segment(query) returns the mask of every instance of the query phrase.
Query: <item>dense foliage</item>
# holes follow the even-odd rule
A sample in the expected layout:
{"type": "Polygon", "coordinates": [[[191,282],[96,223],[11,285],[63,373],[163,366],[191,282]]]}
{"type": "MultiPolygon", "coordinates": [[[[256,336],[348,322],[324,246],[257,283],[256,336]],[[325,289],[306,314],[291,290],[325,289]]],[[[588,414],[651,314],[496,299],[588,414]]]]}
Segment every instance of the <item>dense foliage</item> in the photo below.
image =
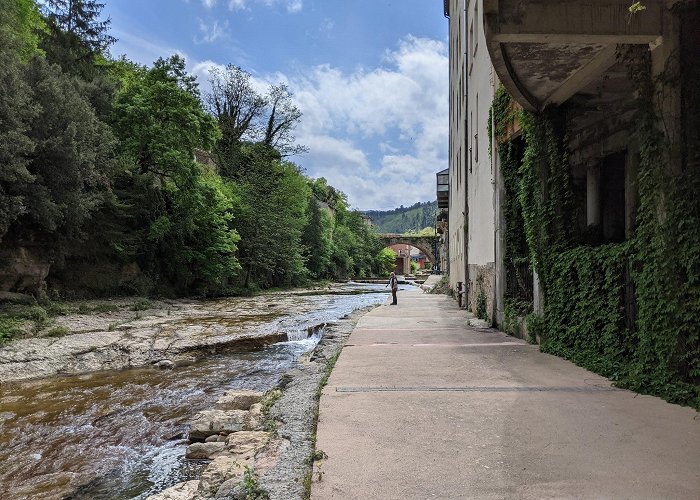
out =
{"type": "Polygon", "coordinates": [[[18,283],[16,291],[71,294],[152,293],[168,295],[233,293],[273,287],[303,284],[310,279],[328,279],[386,273],[387,254],[360,212],[350,210],[345,196],[321,179],[307,179],[300,167],[286,159],[307,149],[295,142],[293,132],[302,115],[285,85],[272,85],[264,96],[253,87],[248,72],[234,65],[211,74],[211,92],[202,96],[195,78],[187,73],[184,60],[177,56],[159,59],[150,68],[109,56],[108,49],[114,40],[101,13],[103,4],[93,0],[0,0],[0,239],[3,256],[26,255],[49,270],[48,290],[18,283]]]}
{"type": "MultiPolygon", "coordinates": [[[[566,110],[558,109],[539,114],[521,113],[518,118],[523,128],[525,148],[516,176],[519,206],[531,261],[540,278],[544,294],[544,316],[529,316],[528,326],[531,336],[541,339],[543,351],[561,355],[617,381],[622,386],[700,408],[700,252],[700,203],[697,193],[700,187],[700,163],[698,159],[698,115],[695,111],[700,103],[698,87],[697,44],[688,44],[681,58],[680,72],[661,75],[656,82],[651,79],[649,54],[644,48],[631,49],[624,58],[637,89],[636,134],[640,142],[639,203],[636,228],[632,237],[623,243],[592,246],[578,228],[573,207],[573,195],[563,122],[566,110]],[[660,131],[654,105],[665,85],[680,82],[683,92],[683,138],[674,142],[660,131]]],[[[687,8],[685,26],[690,27],[700,20],[696,6],[687,8]]],[[[499,151],[509,166],[514,145],[500,144],[499,151]]],[[[511,220],[505,223],[520,224],[518,210],[506,210],[511,220]]],[[[504,114],[494,107],[494,121],[504,114]]],[[[519,246],[515,240],[511,249],[517,253],[519,246]]]]}
{"type": "MultiPolygon", "coordinates": [[[[427,228],[434,229],[437,213],[437,201],[430,202],[419,202],[409,207],[400,207],[393,210],[385,211],[369,211],[365,212],[371,219],[378,232],[383,233],[396,233],[401,234],[413,232],[418,232],[427,228]]],[[[434,235],[434,230],[429,234],[434,235]]]]}

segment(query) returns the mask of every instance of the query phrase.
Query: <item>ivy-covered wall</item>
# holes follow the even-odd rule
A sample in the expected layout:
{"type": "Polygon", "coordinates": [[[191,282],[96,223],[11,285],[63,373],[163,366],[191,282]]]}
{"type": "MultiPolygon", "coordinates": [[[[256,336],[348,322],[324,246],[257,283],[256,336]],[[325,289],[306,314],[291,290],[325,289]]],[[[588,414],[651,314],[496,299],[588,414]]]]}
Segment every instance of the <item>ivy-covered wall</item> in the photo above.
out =
{"type": "MultiPolygon", "coordinates": [[[[541,350],[568,358],[580,365],[616,380],[623,387],[660,396],[672,402],[700,407],[700,168],[698,149],[700,77],[697,62],[700,58],[695,28],[700,21],[697,1],[676,8],[682,21],[680,63],[678,72],[652,78],[649,51],[634,50],[625,59],[637,89],[636,114],[630,132],[639,144],[639,202],[635,230],[625,243],[589,246],[577,220],[566,131],[566,110],[564,106],[538,114],[520,113],[518,117],[523,130],[525,151],[517,172],[517,191],[530,258],[540,278],[544,295],[544,314],[540,320],[531,322],[532,334],[541,337],[541,350]],[[682,89],[682,134],[666,134],[657,111],[658,97],[670,87],[682,89]],[[668,137],[682,137],[674,144],[668,137]]],[[[497,139],[504,128],[504,98],[496,99],[492,113],[497,139]]],[[[506,142],[499,145],[502,166],[510,151],[506,142]]],[[[507,226],[517,220],[512,209],[506,207],[506,214],[511,213],[507,226]]]]}

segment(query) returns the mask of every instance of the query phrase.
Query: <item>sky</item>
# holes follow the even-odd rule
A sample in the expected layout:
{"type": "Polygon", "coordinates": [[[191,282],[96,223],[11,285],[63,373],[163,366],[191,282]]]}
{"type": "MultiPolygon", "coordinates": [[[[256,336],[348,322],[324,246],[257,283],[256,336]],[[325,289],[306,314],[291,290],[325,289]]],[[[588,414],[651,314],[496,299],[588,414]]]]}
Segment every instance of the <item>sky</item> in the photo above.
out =
{"type": "Polygon", "coordinates": [[[150,66],[156,59],[178,53],[186,59],[189,72],[197,76],[202,92],[207,93],[209,69],[234,64],[249,72],[262,92],[271,84],[286,83],[303,115],[295,132],[297,142],[310,148],[308,153],[290,158],[312,177],[325,177],[331,185],[347,194],[351,207],[362,210],[385,210],[436,199],[435,173],[447,167],[448,129],[448,87],[447,20],[443,16],[443,2],[436,0],[105,0],[103,14],[111,18],[111,34],[119,39],[111,49],[112,56],[126,55],[130,60],[150,66]]]}

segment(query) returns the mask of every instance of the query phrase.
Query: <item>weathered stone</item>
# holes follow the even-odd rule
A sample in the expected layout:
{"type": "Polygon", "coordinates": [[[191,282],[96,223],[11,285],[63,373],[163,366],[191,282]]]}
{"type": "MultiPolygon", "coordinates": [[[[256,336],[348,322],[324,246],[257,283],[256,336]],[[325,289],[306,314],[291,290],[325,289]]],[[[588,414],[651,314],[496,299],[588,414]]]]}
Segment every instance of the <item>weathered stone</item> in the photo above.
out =
{"type": "Polygon", "coordinates": [[[160,369],[172,369],[175,367],[175,363],[171,360],[163,359],[154,364],[156,365],[155,366],[160,369]]]}
{"type": "Polygon", "coordinates": [[[238,481],[242,480],[245,470],[245,462],[238,461],[234,458],[229,456],[221,456],[216,458],[203,470],[195,499],[208,499],[214,497],[223,483],[230,480],[235,479],[238,481]]]}
{"type": "Polygon", "coordinates": [[[218,499],[243,500],[247,500],[247,494],[244,482],[238,478],[234,478],[224,482],[219,488],[216,494],[215,498],[218,499]]]}
{"type": "Polygon", "coordinates": [[[45,280],[49,273],[50,263],[47,253],[41,248],[16,247],[12,249],[3,249],[0,253],[0,290],[5,291],[35,293],[45,289],[46,285],[45,280]]]}
{"type": "Polygon", "coordinates": [[[198,479],[177,484],[155,495],[150,496],[147,500],[194,500],[200,482],[198,479]]]}
{"type": "MultiPolygon", "coordinates": [[[[212,436],[208,436],[205,440],[205,443],[215,442],[219,442],[219,440],[221,436],[219,435],[210,435],[212,436]]],[[[225,439],[224,440],[225,442],[225,439]]]]}
{"type": "Polygon", "coordinates": [[[253,405],[259,402],[263,396],[262,392],[246,390],[231,390],[225,392],[219,399],[217,402],[217,407],[222,410],[248,410],[253,405]]]}
{"type": "Polygon", "coordinates": [[[266,418],[263,413],[263,409],[262,404],[258,403],[251,406],[248,414],[245,419],[244,426],[245,430],[250,431],[257,431],[264,430],[266,418]]]}
{"type": "Polygon", "coordinates": [[[229,434],[226,444],[228,451],[233,454],[244,459],[251,459],[260,451],[266,447],[270,440],[270,433],[259,431],[242,431],[229,434]]]}
{"type": "Polygon", "coordinates": [[[0,291],[0,302],[4,301],[9,302],[23,304],[34,304],[35,300],[33,296],[26,294],[17,293],[4,291],[0,291]]]}
{"type": "Polygon", "coordinates": [[[212,435],[222,433],[227,434],[242,430],[247,416],[248,412],[240,410],[231,410],[227,411],[221,410],[208,410],[197,413],[191,423],[189,436],[190,440],[203,440],[212,435]]]}
{"type": "Polygon", "coordinates": [[[186,453],[186,458],[191,459],[212,459],[216,456],[226,451],[226,447],[225,443],[217,442],[194,443],[188,446],[186,453]]]}
{"type": "Polygon", "coordinates": [[[490,328],[491,325],[486,321],[481,319],[475,318],[473,318],[468,320],[469,325],[473,328],[480,329],[485,329],[490,328]]]}

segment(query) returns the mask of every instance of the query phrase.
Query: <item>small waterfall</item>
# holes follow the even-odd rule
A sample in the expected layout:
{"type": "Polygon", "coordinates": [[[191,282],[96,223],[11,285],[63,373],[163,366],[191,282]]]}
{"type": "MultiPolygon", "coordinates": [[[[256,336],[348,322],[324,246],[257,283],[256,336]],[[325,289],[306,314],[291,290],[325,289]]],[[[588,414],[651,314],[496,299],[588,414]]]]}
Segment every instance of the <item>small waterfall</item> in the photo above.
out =
{"type": "Polygon", "coordinates": [[[314,325],[291,330],[287,332],[287,340],[290,342],[301,342],[312,341],[314,345],[321,339],[325,331],[327,323],[322,323],[314,325]]]}

